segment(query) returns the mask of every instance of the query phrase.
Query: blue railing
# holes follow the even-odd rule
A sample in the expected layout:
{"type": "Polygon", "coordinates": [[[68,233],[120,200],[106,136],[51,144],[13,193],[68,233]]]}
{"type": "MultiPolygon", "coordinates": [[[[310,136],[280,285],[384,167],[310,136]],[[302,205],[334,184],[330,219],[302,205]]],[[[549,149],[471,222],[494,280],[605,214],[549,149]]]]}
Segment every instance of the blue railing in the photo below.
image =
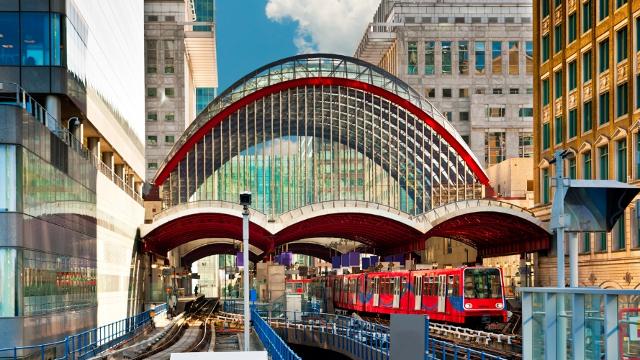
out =
{"type": "Polygon", "coordinates": [[[478,358],[484,360],[507,360],[505,358],[462,346],[452,343],[436,339],[428,335],[430,327],[428,317],[425,320],[425,353],[424,360],[452,360],[478,358]]]}
{"type": "Polygon", "coordinates": [[[157,315],[166,311],[166,304],[161,304],[152,309],[125,319],[95,328],[73,335],[68,336],[62,340],[43,344],[0,349],[0,358],[17,360],[27,358],[31,359],[52,360],[83,360],[96,355],[103,351],[113,347],[134,336],[142,329],[152,321],[151,311],[157,315]]]}
{"type": "Polygon", "coordinates": [[[295,354],[276,332],[265,322],[255,309],[251,309],[251,317],[254,329],[258,336],[270,355],[271,359],[290,360],[302,360],[299,356],[295,354]]]}

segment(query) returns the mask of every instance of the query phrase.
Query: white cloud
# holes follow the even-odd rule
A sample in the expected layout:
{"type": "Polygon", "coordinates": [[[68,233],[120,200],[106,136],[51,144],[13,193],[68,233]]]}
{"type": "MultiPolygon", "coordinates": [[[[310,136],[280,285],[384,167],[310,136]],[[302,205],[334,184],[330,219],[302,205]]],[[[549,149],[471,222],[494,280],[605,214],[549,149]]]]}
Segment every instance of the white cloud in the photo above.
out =
{"type": "Polygon", "coordinates": [[[365,30],[366,26],[372,19],[381,0],[268,0],[266,7],[266,15],[270,20],[280,22],[290,20],[297,23],[296,33],[293,42],[300,53],[319,52],[325,52],[342,54],[352,56],[365,30]]]}

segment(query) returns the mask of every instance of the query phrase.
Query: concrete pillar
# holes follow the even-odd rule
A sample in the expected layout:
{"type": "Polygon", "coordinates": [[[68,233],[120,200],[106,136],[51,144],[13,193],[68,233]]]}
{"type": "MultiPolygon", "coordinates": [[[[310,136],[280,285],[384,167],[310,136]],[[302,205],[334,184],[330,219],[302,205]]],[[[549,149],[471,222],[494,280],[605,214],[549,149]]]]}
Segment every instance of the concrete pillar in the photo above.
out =
{"type": "Polygon", "coordinates": [[[49,95],[47,96],[46,97],[46,108],[47,112],[51,115],[60,123],[62,122],[61,115],[61,102],[59,97],[55,95],[49,95]]]}
{"type": "Polygon", "coordinates": [[[102,155],[102,160],[112,171],[114,168],[114,153],[112,152],[103,152],[102,155]]]}
{"type": "Polygon", "coordinates": [[[87,143],[89,151],[90,151],[95,158],[101,159],[100,144],[100,138],[96,137],[91,137],[87,138],[87,143]]]}
{"type": "Polygon", "coordinates": [[[114,167],[114,171],[117,176],[121,178],[124,178],[124,164],[115,164],[114,167]]]}
{"type": "Polygon", "coordinates": [[[136,181],[135,184],[134,189],[137,194],[142,194],[142,190],[143,182],[139,181],[136,181]]]}

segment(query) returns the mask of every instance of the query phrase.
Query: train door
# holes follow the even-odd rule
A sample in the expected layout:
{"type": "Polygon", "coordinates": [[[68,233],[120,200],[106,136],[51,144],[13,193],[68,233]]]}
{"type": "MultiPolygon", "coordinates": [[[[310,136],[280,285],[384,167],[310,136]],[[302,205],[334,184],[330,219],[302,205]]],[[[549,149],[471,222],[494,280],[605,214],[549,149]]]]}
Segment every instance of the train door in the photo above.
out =
{"type": "Polygon", "coordinates": [[[355,305],[357,302],[358,286],[358,280],[357,278],[351,280],[352,284],[351,289],[352,290],[351,295],[351,304],[355,305]]]}
{"type": "Polygon", "coordinates": [[[413,286],[414,290],[414,300],[415,298],[414,310],[420,310],[422,301],[421,302],[422,288],[422,276],[415,276],[414,278],[414,282],[413,286]]]}
{"type": "Polygon", "coordinates": [[[401,291],[400,287],[400,278],[398,277],[394,277],[393,280],[393,308],[398,308],[400,303],[400,295],[401,291]]]}
{"type": "Polygon", "coordinates": [[[373,306],[375,307],[379,306],[379,297],[380,283],[380,279],[379,277],[375,277],[374,279],[373,277],[373,306]]]}
{"type": "Polygon", "coordinates": [[[439,275],[438,278],[438,312],[444,313],[445,312],[446,304],[446,295],[447,279],[446,275],[439,275]]]}

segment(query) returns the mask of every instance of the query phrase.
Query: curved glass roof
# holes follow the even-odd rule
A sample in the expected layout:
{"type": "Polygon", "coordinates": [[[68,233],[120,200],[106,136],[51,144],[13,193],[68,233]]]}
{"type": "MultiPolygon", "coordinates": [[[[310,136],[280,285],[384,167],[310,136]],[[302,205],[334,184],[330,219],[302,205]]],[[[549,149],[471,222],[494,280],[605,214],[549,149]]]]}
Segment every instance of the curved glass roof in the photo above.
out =
{"type": "Polygon", "coordinates": [[[263,66],[251,72],[233,84],[211,102],[196,118],[188,127],[173,147],[159,168],[156,177],[162,172],[167,163],[197,131],[217,114],[238,100],[252,93],[275,84],[296,79],[324,77],[342,78],[370,84],[388,91],[412,103],[431,117],[459,142],[480,169],[483,169],[475,155],[445,116],[428,101],[406,83],[383,69],[359,59],[341,55],[320,53],[299,55],[282,59],[263,66]]]}

